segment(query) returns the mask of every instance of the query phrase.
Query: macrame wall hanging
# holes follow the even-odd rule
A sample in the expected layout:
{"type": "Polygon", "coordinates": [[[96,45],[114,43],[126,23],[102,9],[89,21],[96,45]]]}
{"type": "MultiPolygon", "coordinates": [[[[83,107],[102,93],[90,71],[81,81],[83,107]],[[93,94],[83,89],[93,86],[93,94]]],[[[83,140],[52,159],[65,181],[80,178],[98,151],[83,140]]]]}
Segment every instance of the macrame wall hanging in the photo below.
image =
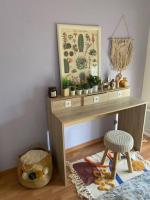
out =
{"type": "Polygon", "coordinates": [[[111,38],[110,39],[110,59],[114,70],[121,73],[122,71],[127,69],[127,68],[130,63],[132,55],[133,49],[133,39],[131,38],[129,33],[127,24],[124,16],[122,16],[119,21],[113,33],[111,38]],[[127,32],[127,37],[124,38],[120,37],[114,37],[114,35],[119,26],[121,22],[122,21],[123,21],[127,32]]]}

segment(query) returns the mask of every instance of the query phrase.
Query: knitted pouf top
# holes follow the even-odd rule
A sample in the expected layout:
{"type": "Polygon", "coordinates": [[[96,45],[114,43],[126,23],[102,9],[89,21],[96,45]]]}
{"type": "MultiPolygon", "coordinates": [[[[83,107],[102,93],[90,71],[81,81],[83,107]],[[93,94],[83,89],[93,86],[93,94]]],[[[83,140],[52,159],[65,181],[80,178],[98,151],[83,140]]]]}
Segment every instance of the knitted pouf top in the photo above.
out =
{"type": "Polygon", "coordinates": [[[112,130],[108,132],[107,132],[104,138],[104,143],[107,149],[109,149],[113,151],[114,152],[121,152],[119,153],[129,152],[133,147],[134,141],[132,136],[128,133],[124,131],[120,130],[112,130]]]}

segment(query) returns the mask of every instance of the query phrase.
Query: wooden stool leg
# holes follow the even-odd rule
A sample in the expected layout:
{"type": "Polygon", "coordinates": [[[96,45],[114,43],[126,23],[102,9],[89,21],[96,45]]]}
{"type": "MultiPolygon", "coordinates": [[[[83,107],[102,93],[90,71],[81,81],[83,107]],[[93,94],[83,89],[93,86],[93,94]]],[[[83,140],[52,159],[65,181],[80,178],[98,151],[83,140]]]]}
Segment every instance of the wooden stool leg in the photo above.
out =
{"type": "Polygon", "coordinates": [[[118,160],[121,160],[121,153],[118,153],[118,160]]]}
{"type": "Polygon", "coordinates": [[[105,161],[108,151],[108,149],[105,149],[105,151],[103,155],[103,157],[101,161],[102,166],[103,165],[105,161]]]}
{"type": "Polygon", "coordinates": [[[112,179],[114,179],[116,175],[116,169],[118,158],[118,152],[114,152],[114,156],[112,164],[112,171],[111,175],[112,179]]]}
{"type": "Polygon", "coordinates": [[[128,166],[129,172],[133,172],[132,163],[131,162],[130,153],[128,152],[126,152],[126,157],[128,166]]]}

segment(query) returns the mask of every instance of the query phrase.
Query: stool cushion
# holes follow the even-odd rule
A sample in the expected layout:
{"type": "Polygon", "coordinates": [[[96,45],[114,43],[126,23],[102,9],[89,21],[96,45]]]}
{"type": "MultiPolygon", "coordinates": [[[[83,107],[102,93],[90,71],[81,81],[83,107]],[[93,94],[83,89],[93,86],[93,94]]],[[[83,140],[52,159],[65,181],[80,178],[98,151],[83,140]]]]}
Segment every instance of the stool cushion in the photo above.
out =
{"type": "Polygon", "coordinates": [[[121,130],[112,130],[108,132],[107,132],[104,138],[104,143],[107,149],[109,149],[113,151],[114,152],[121,152],[119,153],[129,152],[133,147],[134,141],[132,136],[126,132],[121,130]]]}

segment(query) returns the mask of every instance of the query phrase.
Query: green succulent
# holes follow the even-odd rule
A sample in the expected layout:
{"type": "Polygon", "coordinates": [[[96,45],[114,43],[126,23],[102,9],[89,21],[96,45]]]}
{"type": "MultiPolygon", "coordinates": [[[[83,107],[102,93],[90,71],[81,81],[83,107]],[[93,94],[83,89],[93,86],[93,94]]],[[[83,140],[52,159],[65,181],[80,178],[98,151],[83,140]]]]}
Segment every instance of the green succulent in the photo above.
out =
{"type": "Polygon", "coordinates": [[[86,58],[82,57],[78,57],[76,60],[76,64],[78,69],[83,69],[87,66],[87,62],[86,58]]]}
{"type": "Polygon", "coordinates": [[[89,53],[89,55],[96,56],[96,50],[95,49],[91,49],[89,53]]]}
{"type": "Polygon", "coordinates": [[[65,77],[62,81],[62,85],[63,89],[69,88],[70,84],[71,86],[71,81],[66,78],[65,77]]]}
{"type": "Polygon", "coordinates": [[[65,57],[64,60],[64,71],[65,73],[69,73],[70,68],[69,67],[69,63],[67,59],[65,57]]]}
{"type": "Polygon", "coordinates": [[[83,86],[84,89],[89,89],[89,84],[88,83],[84,83],[83,86]]]}
{"type": "Polygon", "coordinates": [[[87,82],[88,80],[89,85],[94,86],[100,84],[101,84],[101,78],[100,80],[99,76],[95,76],[89,75],[87,78],[87,82]]]}
{"type": "Polygon", "coordinates": [[[75,86],[71,86],[70,89],[71,91],[75,91],[75,86]]]}
{"type": "Polygon", "coordinates": [[[64,56],[68,57],[66,56],[68,56],[68,52],[66,50],[64,53],[64,56]]]}
{"type": "Polygon", "coordinates": [[[64,45],[64,49],[70,49],[71,48],[71,44],[69,43],[65,43],[64,45]]]}
{"type": "Polygon", "coordinates": [[[78,39],[78,44],[79,52],[83,52],[84,46],[84,39],[83,34],[79,34],[78,39]]]}
{"type": "Polygon", "coordinates": [[[82,90],[83,88],[82,84],[77,84],[76,87],[77,90],[82,90]]]}

